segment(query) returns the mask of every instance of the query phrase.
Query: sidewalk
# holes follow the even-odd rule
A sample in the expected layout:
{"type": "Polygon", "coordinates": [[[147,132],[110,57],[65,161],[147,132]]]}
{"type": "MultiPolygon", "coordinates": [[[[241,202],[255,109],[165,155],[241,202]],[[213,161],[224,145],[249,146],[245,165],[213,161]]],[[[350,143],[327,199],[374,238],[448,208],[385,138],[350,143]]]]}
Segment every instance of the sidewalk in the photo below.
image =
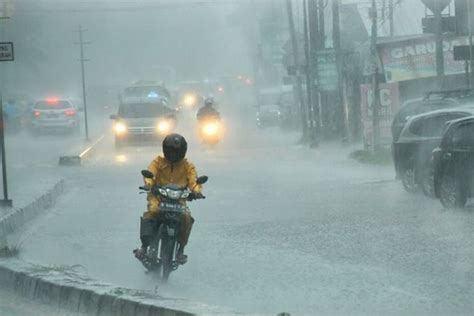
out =
{"type": "MultiPolygon", "coordinates": [[[[61,180],[60,176],[55,174],[51,169],[37,169],[31,170],[27,168],[9,168],[8,173],[8,191],[9,197],[13,202],[13,207],[0,207],[0,220],[11,213],[15,212],[15,210],[23,208],[32,203],[37,198],[52,188],[57,183],[61,180]]],[[[3,200],[3,182],[0,180],[0,196],[3,200]]]]}

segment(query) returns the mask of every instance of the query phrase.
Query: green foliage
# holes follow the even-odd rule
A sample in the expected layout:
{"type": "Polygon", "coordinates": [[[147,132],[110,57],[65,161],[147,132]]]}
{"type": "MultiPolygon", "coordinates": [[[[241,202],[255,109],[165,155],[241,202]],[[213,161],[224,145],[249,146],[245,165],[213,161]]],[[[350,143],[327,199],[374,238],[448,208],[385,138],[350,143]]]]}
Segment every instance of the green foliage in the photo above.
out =
{"type": "Polygon", "coordinates": [[[366,164],[381,165],[389,165],[393,164],[391,150],[388,148],[382,148],[374,152],[370,150],[356,150],[350,154],[350,158],[362,163],[366,164]]]}
{"type": "Polygon", "coordinates": [[[19,252],[19,249],[15,247],[12,248],[7,246],[5,246],[0,248],[0,258],[9,258],[18,256],[19,252]]]}

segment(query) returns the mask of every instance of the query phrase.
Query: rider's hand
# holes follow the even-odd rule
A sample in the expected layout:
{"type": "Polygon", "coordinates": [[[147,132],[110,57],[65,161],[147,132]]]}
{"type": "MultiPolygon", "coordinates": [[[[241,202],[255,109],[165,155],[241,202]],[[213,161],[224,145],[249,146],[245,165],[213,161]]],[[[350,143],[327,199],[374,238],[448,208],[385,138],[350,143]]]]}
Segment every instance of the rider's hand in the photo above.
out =
{"type": "Polygon", "coordinates": [[[190,200],[201,199],[205,199],[205,196],[200,192],[194,192],[190,194],[188,199],[190,200]]]}

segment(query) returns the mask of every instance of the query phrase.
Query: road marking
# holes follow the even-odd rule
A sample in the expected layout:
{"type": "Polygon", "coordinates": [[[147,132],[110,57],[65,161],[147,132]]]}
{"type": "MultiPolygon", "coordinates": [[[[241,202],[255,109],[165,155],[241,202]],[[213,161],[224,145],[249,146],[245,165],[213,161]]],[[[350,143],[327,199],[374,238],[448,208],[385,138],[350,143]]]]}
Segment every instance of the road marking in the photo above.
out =
{"type": "Polygon", "coordinates": [[[88,153],[101,141],[105,138],[105,134],[102,135],[102,136],[97,139],[94,143],[95,144],[93,144],[82,152],[79,156],[81,159],[88,153]]]}
{"type": "Polygon", "coordinates": [[[397,182],[397,180],[393,179],[383,179],[381,180],[377,180],[365,181],[357,183],[355,184],[368,185],[379,184],[390,183],[397,182]]]}

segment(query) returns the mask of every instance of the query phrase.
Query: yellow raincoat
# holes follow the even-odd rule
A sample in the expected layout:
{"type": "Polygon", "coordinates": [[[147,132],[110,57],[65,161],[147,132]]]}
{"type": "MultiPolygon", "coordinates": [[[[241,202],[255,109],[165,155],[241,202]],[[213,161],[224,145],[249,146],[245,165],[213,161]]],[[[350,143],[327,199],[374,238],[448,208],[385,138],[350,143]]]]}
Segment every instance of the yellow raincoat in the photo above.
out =
{"type": "MultiPolygon", "coordinates": [[[[164,157],[159,156],[152,161],[148,167],[148,170],[155,175],[153,179],[145,178],[145,185],[156,185],[163,186],[169,184],[175,184],[181,187],[188,187],[191,191],[196,193],[201,192],[202,187],[196,183],[197,173],[194,165],[186,159],[174,164],[165,159],[164,157]]],[[[193,221],[190,212],[183,213],[181,232],[178,242],[183,246],[187,244],[193,221]]],[[[155,196],[150,193],[147,198],[148,204],[147,211],[142,215],[146,219],[153,219],[157,217],[160,211],[159,207],[160,203],[159,197],[155,196]]]]}

